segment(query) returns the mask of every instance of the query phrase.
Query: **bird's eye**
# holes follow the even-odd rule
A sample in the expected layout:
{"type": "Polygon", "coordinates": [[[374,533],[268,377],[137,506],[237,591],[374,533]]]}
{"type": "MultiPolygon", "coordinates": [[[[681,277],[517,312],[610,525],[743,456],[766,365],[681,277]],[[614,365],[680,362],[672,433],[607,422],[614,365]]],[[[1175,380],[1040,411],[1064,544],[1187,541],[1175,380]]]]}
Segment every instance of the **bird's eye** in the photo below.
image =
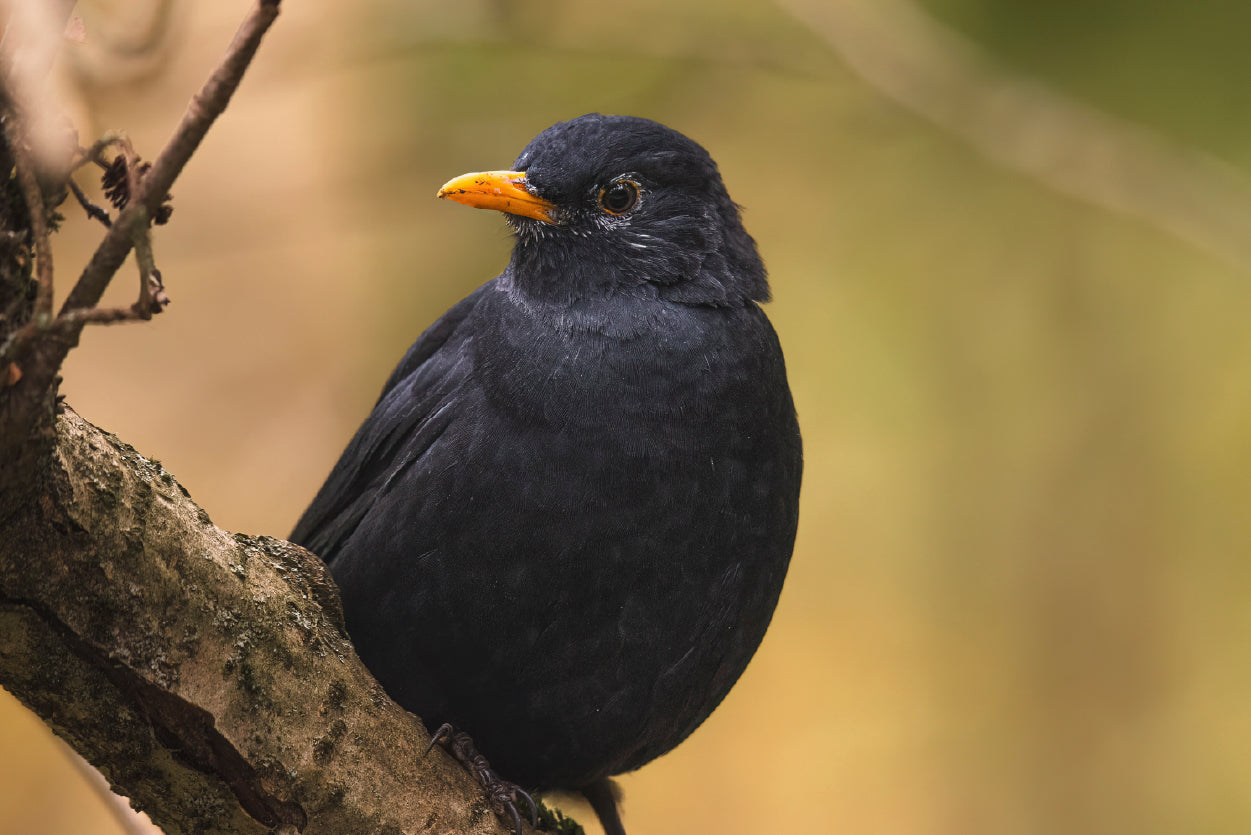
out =
{"type": "Polygon", "coordinates": [[[622,215],[628,213],[636,207],[639,201],[639,185],[632,180],[626,179],[618,179],[599,192],[599,203],[602,209],[612,215],[622,215]]]}

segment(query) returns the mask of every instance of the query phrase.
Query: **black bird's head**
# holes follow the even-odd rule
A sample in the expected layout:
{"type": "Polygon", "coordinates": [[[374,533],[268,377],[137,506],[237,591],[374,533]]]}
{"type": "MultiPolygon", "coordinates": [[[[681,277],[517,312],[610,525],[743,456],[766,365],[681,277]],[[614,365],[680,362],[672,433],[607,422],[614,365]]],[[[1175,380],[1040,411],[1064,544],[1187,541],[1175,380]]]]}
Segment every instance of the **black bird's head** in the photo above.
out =
{"type": "Polygon", "coordinates": [[[742,226],[738,208],[727,194],[715,162],[699,144],[660,123],[636,117],[590,114],[552,126],[538,135],[517,158],[512,170],[468,174],[448,182],[437,195],[476,207],[502,210],[518,236],[512,260],[513,279],[524,292],[553,301],[568,301],[622,293],[643,294],[685,304],[735,306],[768,299],[766,276],[754,242],[742,226]]]}

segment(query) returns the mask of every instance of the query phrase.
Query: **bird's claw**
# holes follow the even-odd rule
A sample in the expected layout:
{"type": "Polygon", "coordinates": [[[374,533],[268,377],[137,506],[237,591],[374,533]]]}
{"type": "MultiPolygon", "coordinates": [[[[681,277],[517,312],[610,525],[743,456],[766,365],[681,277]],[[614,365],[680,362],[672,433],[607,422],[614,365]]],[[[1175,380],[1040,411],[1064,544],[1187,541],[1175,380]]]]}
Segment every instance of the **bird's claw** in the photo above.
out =
{"type": "Polygon", "coordinates": [[[444,722],[433,734],[427,749],[423,752],[423,756],[428,756],[430,752],[437,744],[449,741],[454,731],[453,725],[444,722]]]}
{"type": "Polygon", "coordinates": [[[426,754],[437,744],[442,744],[474,777],[483,788],[489,802],[497,815],[503,816],[506,812],[513,821],[515,835],[520,835],[522,827],[521,817],[516,805],[519,799],[524,800],[529,809],[529,818],[532,826],[537,826],[537,807],[531,795],[515,784],[504,780],[497,775],[487,761],[477,750],[468,733],[456,731],[450,723],[444,723],[435,732],[427,749],[426,754]]]}

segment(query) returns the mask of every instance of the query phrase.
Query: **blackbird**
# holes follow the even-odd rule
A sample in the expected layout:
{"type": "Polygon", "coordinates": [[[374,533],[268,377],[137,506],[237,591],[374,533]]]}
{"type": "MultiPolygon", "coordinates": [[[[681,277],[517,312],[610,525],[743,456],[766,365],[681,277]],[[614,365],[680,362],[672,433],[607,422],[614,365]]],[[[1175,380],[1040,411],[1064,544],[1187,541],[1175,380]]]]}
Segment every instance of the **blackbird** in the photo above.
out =
{"type": "Polygon", "coordinates": [[[516,236],[510,264],[428,327],[406,354],[290,538],[324,558],[341,590],[348,630],[362,659],[394,699],[434,728],[447,723],[468,734],[499,776],[529,790],[578,790],[589,797],[608,833],[623,833],[608,777],[638,768],[681,742],[712,712],[740,676],[766,632],[793,551],[801,476],[801,440],[778,339],[759,304],[769,298],[765,268],[711,157],[700,145],[664,125],[640,118],[591,114],[548,127],[523,150],[511,170],[464,175],[446,184],[437,196],[503,213],[516,236]]]}

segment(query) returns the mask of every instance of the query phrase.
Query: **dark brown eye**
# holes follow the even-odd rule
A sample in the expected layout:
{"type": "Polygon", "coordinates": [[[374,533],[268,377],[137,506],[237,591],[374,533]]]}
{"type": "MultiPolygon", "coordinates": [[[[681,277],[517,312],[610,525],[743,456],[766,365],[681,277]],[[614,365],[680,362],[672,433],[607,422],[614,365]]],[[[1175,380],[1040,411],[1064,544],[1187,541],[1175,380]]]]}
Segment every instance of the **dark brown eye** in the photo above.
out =
{"type": "Polygon", "coordinates": [[[639,186],[633,180],[621,179],[611,183],[599,192],[599,202],[601,207],[611,215],[621,215],[627,213],[635,208],[639,200],[639,186]]]}

